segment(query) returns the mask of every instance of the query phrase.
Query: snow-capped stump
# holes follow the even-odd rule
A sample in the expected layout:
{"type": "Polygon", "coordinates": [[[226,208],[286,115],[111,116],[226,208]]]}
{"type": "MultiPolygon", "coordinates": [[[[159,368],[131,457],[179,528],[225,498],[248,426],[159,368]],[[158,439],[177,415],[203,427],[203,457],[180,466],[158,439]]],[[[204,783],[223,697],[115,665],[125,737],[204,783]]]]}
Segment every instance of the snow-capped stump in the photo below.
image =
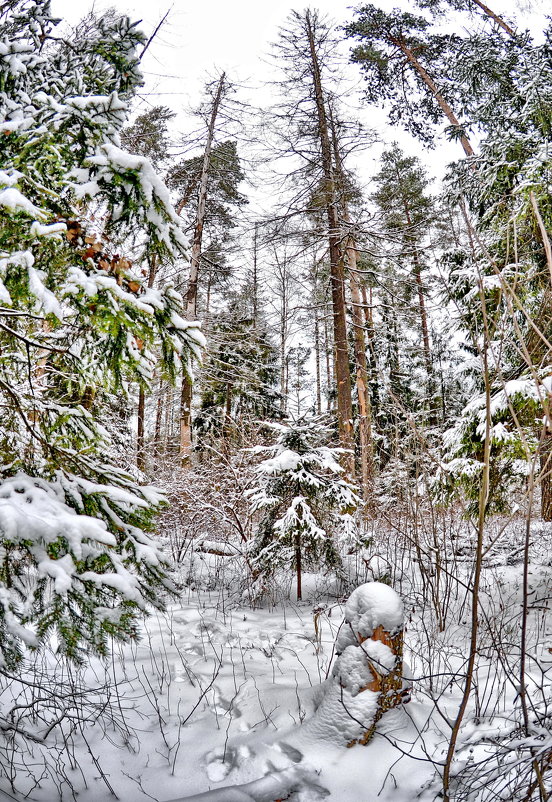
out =
{"type": "Polygon", "coordinates": [[[368,743],[381,716],[388,710],[402,703],[404,696],[402,662],[404,614],[401,598],[392,588],[380,582],[369,582],[358,587],[351,595],[346,605],[344,621],[336,642],[337,659],[320,704],[308,728],[315,736],[343,740],[350,746],[368,743]]]}

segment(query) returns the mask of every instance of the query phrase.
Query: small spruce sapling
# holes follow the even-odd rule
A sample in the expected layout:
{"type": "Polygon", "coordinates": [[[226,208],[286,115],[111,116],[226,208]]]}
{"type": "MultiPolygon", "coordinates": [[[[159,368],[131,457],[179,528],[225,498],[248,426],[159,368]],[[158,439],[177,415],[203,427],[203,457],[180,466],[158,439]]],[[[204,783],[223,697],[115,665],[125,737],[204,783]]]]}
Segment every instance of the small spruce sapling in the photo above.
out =
{"type": "Polygon", "coordinates": [[[321,564],[334,571],[339,571],[341,560],[339,554],[339,537],[348,534],[353,525],[352,514],[362,503],[353,486],[342,477],[343,470],[338,461],[343,449],[322,445],[328,438],[329,431],[319,417],[287,424],[266,424],[277,433],[276,445],[252,449],[267,456],[257,467],[258,484],[248,494],[253,511],[261,514],[258,529],[252,544],[251,552],[256,581],[262,586],[278,567],[292,565],[296,573],[298,601],[302,598],[302,572],[305,567],[317,567],[321,564]]]}

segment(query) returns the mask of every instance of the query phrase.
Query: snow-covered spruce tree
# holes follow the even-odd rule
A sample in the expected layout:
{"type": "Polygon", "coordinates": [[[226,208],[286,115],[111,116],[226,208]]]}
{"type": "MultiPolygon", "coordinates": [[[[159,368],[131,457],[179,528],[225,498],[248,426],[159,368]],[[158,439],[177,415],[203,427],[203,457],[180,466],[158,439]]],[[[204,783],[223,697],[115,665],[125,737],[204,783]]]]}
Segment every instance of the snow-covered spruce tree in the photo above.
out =
{"type": "Polygon", "coordinates": [[[196,447],[199,452],[210,441],[227,449],[232,442],[241,448],[252,439],[248,439],[255,421],[280,419],[281,415],[279,407],[280,397],[277,391],[277,352],[270,340],[267,323],[261,318],[256,322],[246,308],[247,300],[245,288],[241,288],[230,297],[227,309],[214,316],[208,333],[209,343],[206,348],[203,367],[198,380],[200,392],[200,406],[195,418],[194,427],[198,443],[196,447]]]}
{"type": "MultiPolygon", "coordinates": [[[[542,427],[542,411],[547,398],[552,393],[552,376],[546,376],[540,381],[534,377],[526,376],[520,379],[505,382],[501,388],[498,382],[491,397],[491,437],[489,489],[487,507],[488,514],[512,510],[515,502],[516,493],[525,482],[533,462],[532,457],[538,448],[542,427]]],[[[445,458],[435,477],[434,488],[439,499],[449,501],[457,495],[466,499],[468,513],[474,518],[477,511],[482,470],[486,414],[485,395],[481,394],[472,399],[465,407],[457,421],[445,434],[445,458]]]]}
{"type": "Polygon", "coordinates": [[[317,567],[322,563],[328,568],[339,571],[339,536],[349,533],[354,524],[351,515],[362,503],[353,486],[341,477],[343,470],[338,461],[342,449],[320,444],[328,440],[329,430],[320,417],[287,424],[272,423],[266,424],[277,433],[276,445],[256,447],[253,451],[268,456],[257,467],[258,483],[248,494],[254,512],[260,513],[260,521],[250,552],[257,583],[261,589],[277,567],[287,566],[295,568],[297,583],[297,599],[302,599],[302,569],[317,567]]]}
{"type": "Polygon", "coordinates": [[[189,370],[191,358],[198,355],[202,339],[196,325],[181,318],[181,297],[167,285],[163,290],[144,289],[138,276],[149,258],[173,260],[185,246],[166,188],[156,177],[148,161],[120,150],[118,134],[126,119],[129,103],[141,81],[137,52],[145,38],[128,19],[111,13],[99,19],[87,18],[68,42],[53,33],[57,21],[51,17],[49,0],[9,0],[0,9],[0,533],[0,665],[16,665],[24,645],[33,649],[55,633],[61,652],[77,660],[87,648],[103,654],[111,637],[126,639],[135,635],[138,616],[148,603],[159,604],[159,587],[167,584],[163,562],[151,539],[145,534],[161,496],[140,486],[109,460],[109,437],[104,424],[110,408],[127,404],[126,386],[130,381],[148,384],[158,352],[167,375],[189,370]]]}
{"type": "MultiPolygon", "coordinates": [[[[474,248],[450,254],[449,288],[468,338],[468,348],[475,355],[486,353],[491,380],[492,412],[491,490],[497,506],[505,506],[507,488],[522,487],[536,455],[539,459],[543,519],[552,521],[552,431],[550,423],[551,386],[552,264],[549,235],[552,223],[549,182],[551,165],[552,53],[550,44],[552,32],[549,27],[544,44],[536,45],[528,35],[478,34],[466,39],[453,67],[457,82],[464,88],[464,105],[482,135],[479,153],[472,162],[458,164],[450,179],[451,198],[468,202],[473,219],[471,236],[474,248]],[[486,327],[489,333],[485,345],[483,334],[486,327]]],[[[462,419],[447,438],[451,459],[448,480],[455,476],[470,491],[480,473],[484,435],[482,398],[475,397],[463,412],[462,419]]],[[[480,377],[475,391],[481,391],[483,383],[480,377]]]]}

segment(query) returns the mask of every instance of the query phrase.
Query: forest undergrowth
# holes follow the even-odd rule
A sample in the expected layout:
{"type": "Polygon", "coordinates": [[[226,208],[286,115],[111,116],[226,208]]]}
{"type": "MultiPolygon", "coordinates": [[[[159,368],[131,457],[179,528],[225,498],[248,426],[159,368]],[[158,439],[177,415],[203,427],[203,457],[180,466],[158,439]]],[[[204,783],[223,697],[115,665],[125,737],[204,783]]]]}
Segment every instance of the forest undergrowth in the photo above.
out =
{"type": "MultiPolygon", "coordinates": [[[[231,793],[250,788],[252,799],[276,799],[274,792],[297,802],[325,799],[354,802],[382,799],[437,799],[451,729],[462,694],[470,641],[471,578],[475,534],[458,512],[440,512],[415,520],[407,513],[367,521],[363,548],[344,555],[341,573],[307,572],[303,579],[304,601],[294,599],[290,571],[277,572],[264,599],[250,597],[252,584],[243,541],[227,527],[190,538],[185,517],[172,509],[161,532],[166,548],[177,551],[178,598],[145,621],[138,644],[114,646],[112,657],[75,667],[49,650],[14,674],[2,669],[1,789],[6,798],[107,800],[111,798],[177,800],[224,788],[212,800],[233,799],[231,793]],[[392,585],[404,601],[406,619],[404,675],[410,701],[384,715],[369,746],[346,747],[308,728],[335,659],[335,643],[347,596],[359,584],[373,580],[392,585]]],[[[486,526],[480,598],[478,643],[469,706],[461,726],[451,773],[451,792],[454,800],[538,799],[533,762],[539,761],[545,783],[550,777],[552,666],[548,609],[552,592],[552,525],[533,521],[528,576],[525,689],[530,728],[525,732],[520,687],[520,636],[523,612],[523,554],[526,524],[520,514],[509,518],[493,518],[486,526]]]]}

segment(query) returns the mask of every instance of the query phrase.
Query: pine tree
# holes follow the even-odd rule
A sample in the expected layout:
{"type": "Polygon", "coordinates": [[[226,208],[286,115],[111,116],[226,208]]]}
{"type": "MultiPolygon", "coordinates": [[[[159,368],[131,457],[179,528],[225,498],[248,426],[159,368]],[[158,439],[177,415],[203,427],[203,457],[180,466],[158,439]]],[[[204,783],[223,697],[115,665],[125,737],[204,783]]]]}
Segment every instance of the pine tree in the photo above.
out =
{"type": "Polygon", "coordinates": [[[138,115],[131,125],[126,126],[121,132],[120,138],[122,147],[132,153],[147,157],[156,170],[161,170],[167,162],[170,153],[171,141],[168,131],[167,123],[175,117],[175,113],[167,107],[161,106],[155,106],[142,114],[138,115]]]}
{"type": "MultiPolygon", "coordinates": [[[[427,236],[434,222],[434,210],[432,202],[426,193],[429,181],[417,158],[406,156],[395,144],[392,149],[384,152],[381,158],[381,170],[375,177],[377,189],[373,197],[381,212],[384,229],[390,240],[390,249],[393,253],[393,260],[398,268],[392,271],[396,279],[395,286],[401,289],[400,293],[403,309],[403,317],[412,318],[414,310],[418,319],[419,363],[425,375],[426,397],[421,399],[422,405],[426,408],[428,421],[435,425],[436,387],[426,296],[427,292],[422,276],[427,260],[425,249],[429,243],[427,236]]],[[[394,302],[395,307],[400,298],[395,297],[394,302]]]]}
{"type": "Polygon", "coordinates": [[[467,156],[471,156],[474,152],[463,125],[454,110],[455,102],[458,98],[457,85],[449,79],[448,60],[458,47],[459,38],[450,34],[444,35],[431,32],[431,23],[423,17],[396,10],[389,14],[370,3],[356,9],[356,20],[345,27],[346,34],[359,40],[360,44],[352,49],[352,60],[360,65],[366,81],[365,97],[371,103],[388,105],[390,124],[400,123],[423,142],[432,145],[434,141],[433,126],[441,121],[444,115],[450,125],[449,134],[459,140],[467,156]]]}
{"type": "Polygon", "coordinates": [[[261,519],[251,549],[251,559],[258,582],[263,585],[277,567],[292,566],[296,572],[298,600],[302,597],[302,573],[305,568],[317,568],[321,563],[331,570],[340,571],[339,537],[351,524],[351,515],[362,503],[351,484],[342,478],[343,470],[339,464],[340,449],[321,444],[328,438],[329,431],[319,418],[287,424],[271,424],[271,428],[277,433],[277,443],[273,446],[255,448],[255,452],[270,455],[257,466],[258,484],[248,493],[253,511],[260,513],[261,519]]]}
{"type": "Polygon", "coordinates": [[[142,287],[139,275],[150,258],[172,260],[184,250],[185,241],[166,189],[144,157],[129,155],[119,148],[119,133],[126,120],[129,103],[141,82],[137,52],[145,38],[127,18],[114,13],[85,19],[69,42],[55,35],[49,0],[4,3],[1,22],[0,97],[0,302],[0,390],[3,415],[0,436],[0,659],[11,665],[20,657],[22,644],[36,648],[55,631],[61,652],[77,660],[87,647],[104,654],[111,637],[126,639],[137,634],[137,618],[148,604],[162,605],[159,589],[168,586],[162,557],[145,532],[161,499],[156,492],[136,485],[112,460],[105,421],[114,405],[125,404],[128,382],[149,383],[159,352],[165,373],[189,372],[191,359],[199,354],[203,335],[181,317],[182,301],[170,285],[156,291],[142,287]]]}

